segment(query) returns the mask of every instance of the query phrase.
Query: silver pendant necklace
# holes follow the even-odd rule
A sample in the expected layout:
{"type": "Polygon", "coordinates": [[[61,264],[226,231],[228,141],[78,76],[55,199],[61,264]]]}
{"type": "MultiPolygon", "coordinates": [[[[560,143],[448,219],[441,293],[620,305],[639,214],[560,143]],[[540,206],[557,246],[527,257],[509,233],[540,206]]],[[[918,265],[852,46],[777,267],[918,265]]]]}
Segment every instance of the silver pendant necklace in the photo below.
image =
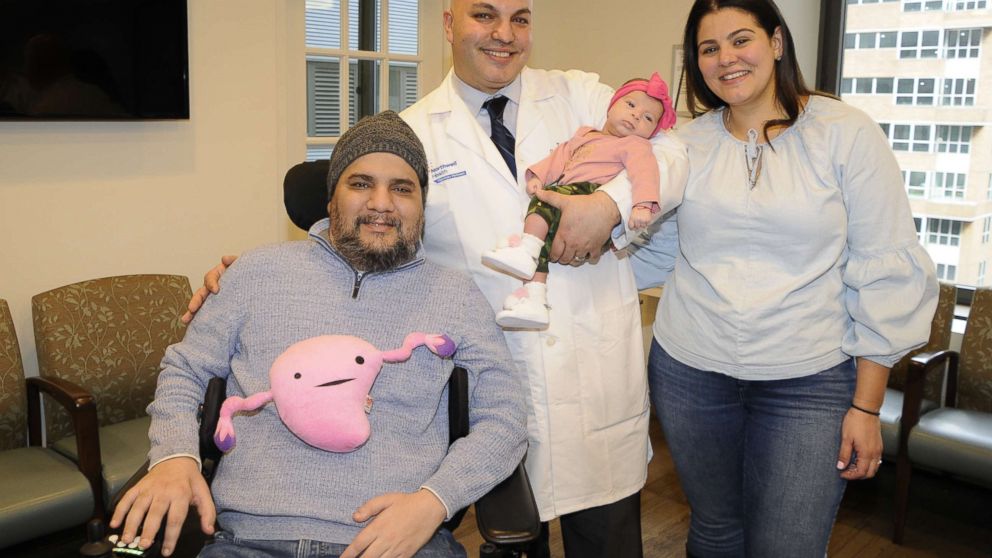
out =
{"type": "Polygon", "coordinates": [[[744,146],[746,167],[748,172],[747,182],[750,190],[754,189],[760,176],[762,164],[763,145],[757,145],[758,132],[754,128],[748,130],[747,134],[748,138],[748,143],[744,146]]]}

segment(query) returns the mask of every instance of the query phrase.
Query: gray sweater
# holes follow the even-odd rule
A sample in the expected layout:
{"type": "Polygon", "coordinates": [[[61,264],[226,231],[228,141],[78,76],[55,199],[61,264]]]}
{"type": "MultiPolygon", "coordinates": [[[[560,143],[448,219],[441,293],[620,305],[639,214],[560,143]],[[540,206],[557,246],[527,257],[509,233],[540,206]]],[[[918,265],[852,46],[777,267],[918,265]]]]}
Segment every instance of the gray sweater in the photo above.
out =
{"type": "Polygon", "coordinates": [[[294,342],[321,335],[342,334],[362,337],[381,350],[398,349],[409,332],[445,333],[455,341],[458,350],[452,359],[443,359],[420,346],[406,363],[385,363],[372,388],[371,435],[367,443],[351,453],[331,453],[307,445],[284,427],[272,402],[256,413],[234,417],[238,445],[222,460],[212,488],[221,527],[242,538],[277,540],[309,539],[348,544],[362,528],[350,516],[366,500],[389,491],[412,492],[423,486],[434,492],[451,513],[473,502],[510,473],[524,456],[526,431],[522,384],[488,304],[470,278],[419,258],[393,271],[360,275],[335,252],[327,239],[327,219],[313,226],[309,240],[274,245],[246,253],[224,274],[220,293],[210,297],[188,329],[184,340],[166,351],[154,401],[149,407],[152,463],[171,454],[197,454],[196,411],[210,377],[227,377],[229,395],[245,396],[269,390],[268,371],[275,358],[294,342]],[[471,433],[448,448],[447,380],[455,364],[469,370],[471,433]]]}

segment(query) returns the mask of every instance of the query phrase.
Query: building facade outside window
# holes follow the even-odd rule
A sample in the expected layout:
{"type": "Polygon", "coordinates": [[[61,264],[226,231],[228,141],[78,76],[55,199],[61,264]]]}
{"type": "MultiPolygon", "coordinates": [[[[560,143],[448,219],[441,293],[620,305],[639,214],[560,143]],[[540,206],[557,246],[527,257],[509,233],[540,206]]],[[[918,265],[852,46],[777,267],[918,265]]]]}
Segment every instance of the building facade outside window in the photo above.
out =
{"type": "Polygon", "coordinates": [[[901,169],[918,236],[936,264],[942,279],[966,285],[986,284],[987,261],[992,260],[992,109],[992,96],[985,84],[992,83],[992,57],[984,47],[992,38],[992,8],[986,0],[903,0],[891,2],[856,0],[823,0],[835,17],[826,16],[821,38],[827,46],[819,75],[830,91],[834,86],[845,101],[860,108],[876,121],[889,140],[901,169]],[[835,76],[823,71],[823,61],[838,71],[835,76]],[[843,22],[843,28],[830,27],[830,20],[843,22]]]}

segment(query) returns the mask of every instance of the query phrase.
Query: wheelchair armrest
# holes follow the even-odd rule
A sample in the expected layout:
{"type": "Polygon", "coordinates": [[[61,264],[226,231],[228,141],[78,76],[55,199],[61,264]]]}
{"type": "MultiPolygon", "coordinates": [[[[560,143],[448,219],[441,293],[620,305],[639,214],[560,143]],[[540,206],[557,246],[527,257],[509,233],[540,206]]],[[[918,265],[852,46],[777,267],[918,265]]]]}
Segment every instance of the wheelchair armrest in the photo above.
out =
{"type": "Polygon", "coordinates": [[[508,545],[528,543],[536,539],[540,533],[540,519],[536,504],[523,463],[520,463],[512,474],[475,503],[477,523],[481,535],[487,542],[499,545],[508,545]]]}
{"type": "Polygon", "coordinates": [[[76,441],[77,457],[77,467],[89,482],[94,500],[94,510],[93,517],[101,519],[105,517],[103,493],[102,466],[100,450],[98,417],[94,397],[83,388],[69,381],[55,377],[31,377],[26,379],[28,410],[28,443],[33,446],[41,446],[41,393],[48,394],[69,413],[76,441]]]}
{"type": "Polygon", "coordinates": [[[214,442],[213,437],[219,420],[220,410],[226,396],[226,380],[215,376],[208,382],[203,402],[200,407],[199,414],[200,425],[199,430],[199,448],[203,475],[209,485],[212,481],[218,463],[223,455],[214,442]]]}

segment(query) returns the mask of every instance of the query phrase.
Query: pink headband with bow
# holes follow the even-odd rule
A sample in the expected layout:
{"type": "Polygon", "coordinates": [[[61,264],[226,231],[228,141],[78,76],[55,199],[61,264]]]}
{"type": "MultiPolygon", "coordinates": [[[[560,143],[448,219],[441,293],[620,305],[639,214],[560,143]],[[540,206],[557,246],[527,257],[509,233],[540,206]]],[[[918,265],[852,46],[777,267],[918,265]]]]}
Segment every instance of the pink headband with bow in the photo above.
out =
{"type": "Polygon", "coordinates": [[[658,73],[654,72],[648,80],[638,79],[625,84],[618,89],[611,99],[609,107],[613,106],[620,98],[634,91],[643,91],[649,96],[661,102],[663,106],[663,113],[650,137],[654,137],[660,129],[669,130],[676,123],[676,116],[669,94],[668,86],[658,73]]]}

